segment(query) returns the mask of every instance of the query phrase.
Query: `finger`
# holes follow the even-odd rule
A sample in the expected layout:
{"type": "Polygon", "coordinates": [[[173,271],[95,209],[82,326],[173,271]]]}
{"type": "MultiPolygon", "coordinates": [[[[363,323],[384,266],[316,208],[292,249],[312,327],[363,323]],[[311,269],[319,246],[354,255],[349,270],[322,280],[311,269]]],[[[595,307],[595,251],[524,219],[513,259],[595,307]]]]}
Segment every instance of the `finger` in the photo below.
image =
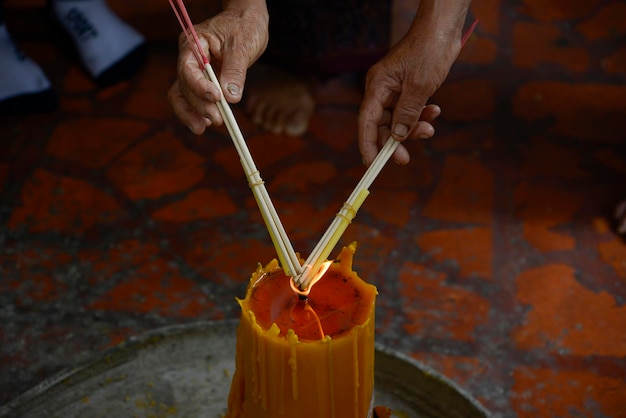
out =
{"type": "Polygon", "coordinates": [[[216,102],[221,98],[219,89],[208,80],[204,72],[204,68],[200,66],[194,55],[189,47],[184,47],[180,55],[177,64],[177,71],[181,86],[181,91],[186,99],[191,102],[203,101],[207,100],[212,102],[216,102]]]}
{"type": "Polygon", "coordinates": [[[365,95],[359,111],[358,120],[358,136],[359,148],[364,164],[369,166],[377,154],[379,149],[377,145],[378,137],[378,129],[381,123],[385,111],[383,103],[377,98],[382,97],[377,94],[375,89],[366,88],[365,95]]]}
{"type": "Polygon", "coordinates": [[[420,115],[420,121],[425,121],[430,123],[434,122],[435,119],[441,115],[441,109],[438,105],[432,104],[430,104],[425,107],[420,115]]]}
{"type": "Polygon", "coordinates": [[[409,138],[414,139],[426,139],[434,137],[435,130],[433,126],[428,122],[423,121],[419,121],[415,128],[413,130],[409,138]]]}
{"type": "Polygon", "coordinates": [[[359,147],[363,160],[364,164],[369,165],[378,153],[378,148],[376,145],[378,128],[383,117],[385,109],[393,107],[397,99],[397,92],[400,86],[394,78],[390,76],[384,65],[379,63],[375,65],[367,72],[366,79],[365,92],[359,113],[358,128],[359,147]]]}
{"type": "Polygon", "coordinates": [[[415,127],[420,118],[420,116],[425,107],[426,102],[428,98],[419,91],[409,85],[409,83],[404,83],[402,92],[399,97],[395,107],[392,119],[392,134],[395,140],[401,141],[409,137],[412,131],[415,127]]]}
{"type": "Polygon", "coordinates": [[[432,124],[437,117],[441,114],[441,109],[438,105],[431,104],[426,106],[420,115],[420,120],[417,124],[413,129],[409,137],[413,139],[425,139],[434,137],[435,131],[434,127],[432,124]]]}
{"type": "Polygon", "coordinates": [[[391,111],[387,109],[386,108],[383,112],[383,113],[379,122],[379,126],[384,126],[389,127],[391,123],[392,115],[391,111]]]}
{"type": "Polygon", "coordinates": [[[177,80],[170,88],[167,96],[171,106],[175,114],[183,124],[189,128],[192,133],[199,135],[203,133],[207,127],[211,125],[211,121],[203,117],[197,113],[190,107],[188,102],[181,96],[177,80]]]}
{"type": "Polygon", "coordinates": [[[222,90],[226,99],[230,103],[238,103],[242,98],[247,69],[251,63],[250,57],[246,57],[242,52],[232,50],[234,51],[228,51],[223,54],[223,59],[220,74],[220,81],[222,90]]]}
{"type": "Polygon", "coordinates": [[[378,132],[378,139],[377,143],[378,145],[378,149],[381,149],[390,138],[391,134],[389,126],[385,125],[379,127],[378,132]]]}
{"type": "Polygon", "coordinates": [[[402,143],[400,143],[394,152],[392,156],[392,158],[394,162],[401,165],[405,165],[409,163],[410,159],[410,155],[408,151],[402,143]]]}

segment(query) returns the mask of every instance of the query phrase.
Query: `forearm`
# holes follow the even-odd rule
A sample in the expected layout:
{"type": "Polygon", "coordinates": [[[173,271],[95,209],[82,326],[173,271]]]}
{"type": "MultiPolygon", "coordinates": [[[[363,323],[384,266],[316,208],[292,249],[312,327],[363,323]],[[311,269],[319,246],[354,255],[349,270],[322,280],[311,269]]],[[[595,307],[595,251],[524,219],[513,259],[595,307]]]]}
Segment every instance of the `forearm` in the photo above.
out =
{"type": "Polygon", "coordinates": [[[430,33],[437,36],[455,39],[460,39],[471,0],[421,0],[418,7],[415,17],[409,30],[409,34],[419,31],[423,33],[425,28],[430,33]]]}
{"type": "Polygon", "coordinates": [[[228,9],[244,11],[249,10],[257,11],[258,12],[262,12],[267,16],[267,8],[265,0],[222,0],[222,6],[223,10],[228,10],[228,9]]]}

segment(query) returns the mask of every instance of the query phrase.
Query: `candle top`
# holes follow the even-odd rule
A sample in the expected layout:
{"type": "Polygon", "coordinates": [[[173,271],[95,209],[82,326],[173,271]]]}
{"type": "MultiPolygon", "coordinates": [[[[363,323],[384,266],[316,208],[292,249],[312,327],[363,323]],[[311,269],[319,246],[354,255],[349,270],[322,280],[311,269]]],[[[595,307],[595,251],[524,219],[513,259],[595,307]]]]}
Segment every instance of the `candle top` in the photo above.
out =
{"type": "Polygon", "coordinates": [[[363,324],[368,320],[377,292],[375,287],[363,281],[352,269],[352,259],[356,247],[354,244],[343,249],[338,258],[319,281],[311,289],[307,300],[303,300],[290,286],[290,278],[279,268],[262,272],[251,283],[248,289],[246,300],[248,304],[247,309],[254,313],[258,324],[267,331],[274,322],[279,327],[281,336],[286,335],[289,329],[293,329],[300,341],[308,341],[319,340],[326,335],[336,338],[363,324]]]}

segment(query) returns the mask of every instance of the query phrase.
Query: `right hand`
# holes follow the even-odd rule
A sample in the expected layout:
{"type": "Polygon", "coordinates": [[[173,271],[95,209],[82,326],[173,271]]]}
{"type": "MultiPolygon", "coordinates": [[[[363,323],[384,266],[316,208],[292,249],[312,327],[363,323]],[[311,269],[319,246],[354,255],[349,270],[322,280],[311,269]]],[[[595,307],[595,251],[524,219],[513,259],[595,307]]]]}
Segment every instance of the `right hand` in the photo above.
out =
{"type": "MultiPolygon", "coordinates": [[[[260,56],[265,50],[268,40],[268,14],[264,1],[254,6],[243,5],[239,7],[229,6],[219,14],[195,26],[199,38],[203,49],[219,79],[225,99],[230,103],[238,103],[242,97],[247,70],[260,56]]],[[[196,135],[202,134],[210,125],[221,125],[223,121],[217,106],[220,96],[219,89],[205,77],[203,70],[199,65],[185,36],[181,34],[179,38],[179,52],[177,68],[178,78],[168,91],[168,100],[178,118],[196,135]]]]}

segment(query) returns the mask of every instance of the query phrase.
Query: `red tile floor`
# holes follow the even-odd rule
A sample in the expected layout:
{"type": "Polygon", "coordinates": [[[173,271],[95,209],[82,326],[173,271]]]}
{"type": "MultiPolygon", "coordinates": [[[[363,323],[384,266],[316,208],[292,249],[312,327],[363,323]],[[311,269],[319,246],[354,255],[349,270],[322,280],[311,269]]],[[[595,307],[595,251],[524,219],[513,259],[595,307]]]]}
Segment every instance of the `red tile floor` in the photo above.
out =
{"type": "MultiPolygon", "coordinates": [[[[458,382],[498,417],[626,417],[626,244],[612,231],[611,208],[626,192],[626,4],[622,1],[474,0],[472,14],[482,19],[446,82],[433,100],[443,108],[435,140],[411,143],[412,163],[404,168],[390,164],[372,186],[370,195],[341,242],[358,241],[355,270],[378,286],[377,339],[428,364],[458,382]]],[[[100,91],[87,79],[53,26],[24,27],[35,14],[37,2],[10,2],[20,46],[43,65],[61,95],[60,110],[54,114],[0,119],[0,196],[0,405],[59,371],[119,343],[122,339],[163,325],[238,316],[235,296],[242,296],[247,279],[258,262],[267,262],[275,255],[232,145],[223,128],[195,138],[175,119],[164,97],[175,73],[177,27],[164,2],[111,2],[118,10],[146,32],[152,41],[148,63],[132,82],[100,91]],[[144,6],[151,25],[138,12],[144,6]]],[[[237,107],[235,113],[295,248],[306,256],[363,173],[355,140],[360,88],[342,77],[319,87],[319,102],[310,131],[299,139],[270,135],[255,128],[237,107]]]]}

